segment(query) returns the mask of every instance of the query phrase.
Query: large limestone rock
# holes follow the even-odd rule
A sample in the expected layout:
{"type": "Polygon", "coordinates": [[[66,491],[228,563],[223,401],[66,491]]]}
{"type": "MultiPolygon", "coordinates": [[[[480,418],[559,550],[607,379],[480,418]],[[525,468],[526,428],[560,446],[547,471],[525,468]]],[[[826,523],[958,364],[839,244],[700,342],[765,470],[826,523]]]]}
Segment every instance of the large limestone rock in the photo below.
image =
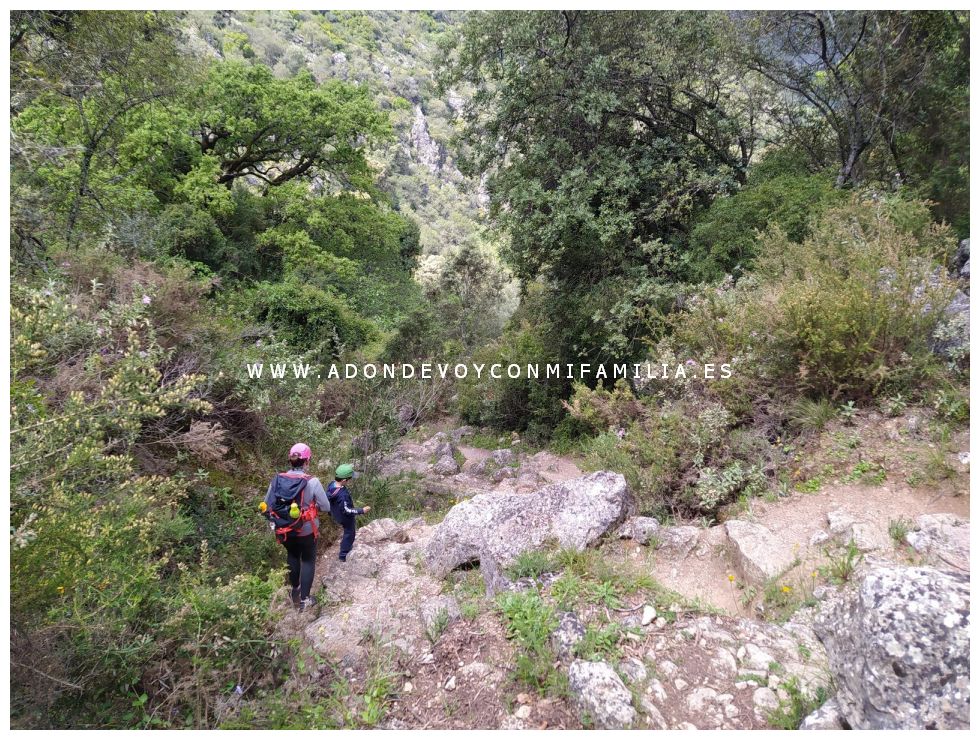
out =
{"type": "Polygon", "coordinates": [[[951,514],[943,513],[939,514],[926,514],[919,517],[916,522],[916,529],[907,533],[906,540],[918,553],[933,557],[938,565],[950,565],[961,570],[969,570],[970,536],[970,523],[951,514]]]}
{"type": "Polygon", "coordinates": [[[584,477],[550,485],[532,494],[506,493],[479,494],[453,507],[435,530],[423,552],[425,567],[439,578],[465,563],[493,561],[500,567],[506,566],[523,552],[540,548],[551,540],[562,547],[582,550],[616,527],[633,510],[634,502],[622,475],[609,472],[598,472],[584,477]]]}
{"type": "Polygon", "coordinates": [[[908,568],[882,565],[869,570],[856,589],[827,604],[815,620],[814,628],[826,648],[838,689],[836,698],[845,722],[854,729],[964,729],[969,727],[969,607],[969,575],[943,572],[932,568],[908,568]]]}
{"type": "Polygon", "coordinates": [[[427,630],[443,609],[449,621],[458,616],[458,607],[439,594],[443,583],[415,570],[419,553],[431,530],[420,517],[406,522],[383,519],[375,520],[359,530],[352,555],[346,563],[339,562],[333,547],[317,563],[317,579],[323,588],[318,617],[304,628],[306,639],[317,652],[333,660],[357,660],[365,657],[369,644],[376,643],[391,647],[413,655],[428,646],[427,630]]]}
{"type": "Polygon", "coordinates": [[[614,669],[604,662],[595,662],[575,660],[569,668],[569,688],[575,703],[582,711],[588,713],[596,727],[602,729],[629,729],[636,718],[636,712],[632,705],[632,696],[614,669]]]}
{"type": "Polygon", "coordinates": [[[826,702],[820,707],[804,718],[799,728],[801,730],[839,730],[850,729],[843,720],[837,700],[832,698],[826,702]]]}
{"type": "Polygon", "coordinates": [[[739,520],[731,520],[725,523],[726,532],[730,541],[734,564],[744,580],[752,584],[760,585],[777,576],[791,566],[794,560],[794,555],[784,547],[770,531],[761,525],[739,520]]]}

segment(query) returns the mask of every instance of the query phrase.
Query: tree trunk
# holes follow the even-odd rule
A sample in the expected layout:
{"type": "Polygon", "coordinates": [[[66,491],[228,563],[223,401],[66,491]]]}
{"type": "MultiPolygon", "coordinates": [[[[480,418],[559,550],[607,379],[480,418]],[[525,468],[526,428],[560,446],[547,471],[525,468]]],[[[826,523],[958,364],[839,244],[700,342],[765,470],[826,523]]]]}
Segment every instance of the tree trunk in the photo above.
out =
{"type": "Polygon", "coordinates": [[[95,151],[95,145],[90,143],[84,150],[80,168],[78,186],[69,212],[66,233],[66,240],[69,247],[74,246],[73,239],[75,229],[80,213],[82,200],[88,188],[91,164],[95,151]]]}

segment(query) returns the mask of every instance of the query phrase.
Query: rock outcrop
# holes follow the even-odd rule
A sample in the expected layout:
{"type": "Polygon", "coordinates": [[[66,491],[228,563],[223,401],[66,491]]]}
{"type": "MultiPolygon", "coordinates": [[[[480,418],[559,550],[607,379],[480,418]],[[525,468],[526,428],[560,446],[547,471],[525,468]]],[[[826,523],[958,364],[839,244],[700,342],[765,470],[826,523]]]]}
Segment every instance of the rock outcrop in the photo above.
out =
{"type": "Polygon", "coordinates": [[[745,581],[751,584],[760,585],[777,576],[791,566],[794,560],[793,553],[785,550],[771,532],[759,524],[738,520],[730,520],[724,524],[730,543],[735,567],[745,581]]]}
{"type": "Polygon", "coordinates": [[[868,570],[856,588],[829,603],[819,614],[813,626],[825,647],[838,689],[836,697],[844,721],[854,729],[964,729],[969,727],[970,615],[969,577],[965,574],[943,572],[932,568],[910,568],[895,566],[879,566],[868,570]]]}
{"type": "Polygon", "coordinates": [[[581,478],[552,484],[531,494],[507,493],[480,494],[453,507],[435,530],[424,552],[425,567],[439,578],[461,565],[479,561],[482,567],[491,560],[500,568],[510,563],[521,553],[541,548],[548,542],[557,543],[560,547],[582,550],[619,525],[633,511],[634,503],[622,474],[598,472],[581,478]]]}
{"type": "Polygon", "coordinates": [[[632,705],[632,697],[622,680],[612,667],[603,662],[576,660],[571,665],[568,672],[569,688],[573,700],[580,709],[587,714],[597,728],[604,729],[629,729],[636,718],[636,712],[632,705]]]}
{"type": "Polygon", "coordinates": [[[951,514],[942,513],[921,515],[916,521],[916,529],[907,533],[906,540],[918,553],[933,558],[935,563],[940,566],[944,564],[965,571],[969,571],[970,537],[970,523],[951,514]]]}

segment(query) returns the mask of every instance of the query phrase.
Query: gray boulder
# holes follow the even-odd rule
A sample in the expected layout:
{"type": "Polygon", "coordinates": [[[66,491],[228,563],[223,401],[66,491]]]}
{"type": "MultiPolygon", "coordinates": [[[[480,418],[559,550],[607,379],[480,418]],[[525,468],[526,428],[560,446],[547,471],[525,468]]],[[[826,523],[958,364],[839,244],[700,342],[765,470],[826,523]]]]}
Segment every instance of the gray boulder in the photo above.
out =
{"type": "Polygon", "coordinates": [[[794,561],[793,553],[784,548],[771,532],[759,524],[738,520],[730,520],[724,524],[730,543],[735,566],[745,581],[752,584],[761,585],[788,569],[794,561]]]}
{"type": "Polygon", "coordinates": [[[652,540],[657,550],[676,557],[686,557],[699,543],[701,531],[698,527],[686,525],[663,528],[659,529],[652,540]]]}
{"type": "Polygon", "coordinates": [[[918,553],[931,556],[943,563],[964,570],[969,570],[970,538],[970,523],[951,514],[942,513],[940,514],[926,514],[919,517],[916,522],[916,529],[907,533],[906,540],[918,553]]]}
{"type": "Polygon", "coordinates": [[[423,552],[426,569],[442,577],[458,566],[477,561],[493,560],[498,567],[506,567],[523,552],[540,548],[552,540],[561,547],[582,550],[616,527],[633,510],[634,502],[622,475],[609,472],[598,472],[587,476],[549,485],[530,495],[500,492],[479,494],[454,506],[435,530],[423,552]]]}
{"type": "Polygon", "coordinates": [[[659,521],[653,517],[630,517],[616,532],[617,536],[622,539],[631,539],[639,544],[644,545],[650,544],[651,540],[656,540],[660,525],[659,521]]]}
{"type": "Polygon", "coordinates": [[[815,618],[814,629],[826,647],[832,673],[838,686],[837,700],[844,720],[853,729],[965,729],[969,727],[970,614],[969,575],[943,572],[932,568],[908,568],[881,565],[868,571],[855,589],[828,604],[815,618]]]}
{"type": "Polygon", "coordinates": [[[604,662],[595,662],[575,660],[569,668],[569,689],[574,702],[580,710],[587,713],[596,727],[600,729],[629,729],[636,720],[636,712],[632,705],[632,696],[614,669],[604,662]]]}
{"type": "Polygon", "coordinates": [[[970,238],[962,240],[959,244],[954,256],[951,271],[956,275],[969,279],[970,243],[970,238]]]}
{"type": "Polygon", "coordinates": [[[517,459],[516,454],[510,449],[503,448],[493,451],[483,460],[474,466],[472,472],[479,475],[491,475],[500,470],[506,468],[512,469],[516,465],[517,459]]]}

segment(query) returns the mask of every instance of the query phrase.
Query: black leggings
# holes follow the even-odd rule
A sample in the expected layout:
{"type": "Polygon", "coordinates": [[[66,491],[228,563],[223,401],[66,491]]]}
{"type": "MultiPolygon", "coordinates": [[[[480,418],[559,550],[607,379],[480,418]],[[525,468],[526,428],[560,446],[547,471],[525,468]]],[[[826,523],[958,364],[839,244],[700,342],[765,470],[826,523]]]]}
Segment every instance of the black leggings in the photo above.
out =
{"type": "Polygon", "coordinates": [[[286,549],[290,583],[293,589],[300,587],[300,598],[305,599],[309,597],[314,578],[316,559],[316,539],[312,534],[304,536],[289,536],[283,543],[286,549]]]}

